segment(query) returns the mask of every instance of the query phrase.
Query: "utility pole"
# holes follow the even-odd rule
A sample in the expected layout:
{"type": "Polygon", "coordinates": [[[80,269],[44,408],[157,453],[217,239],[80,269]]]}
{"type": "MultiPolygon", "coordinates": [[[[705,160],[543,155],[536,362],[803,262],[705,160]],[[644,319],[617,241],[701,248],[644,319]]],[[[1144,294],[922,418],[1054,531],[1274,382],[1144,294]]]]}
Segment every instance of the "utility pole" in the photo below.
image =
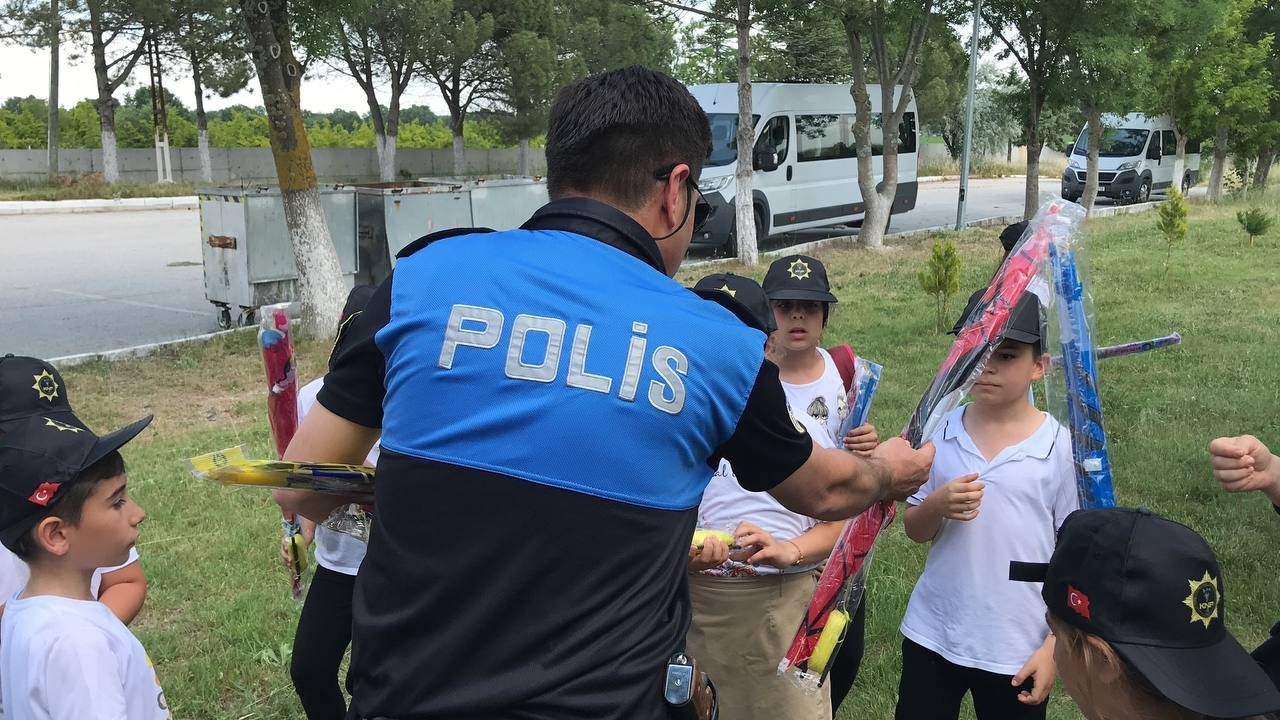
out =
{"type": "Polygon", "coordinates": [[[60,35],[61,26],[58,0],[50,0],[50,25],[49,29],[50,59],[49,88],[47,103],[47,168],[49,184],[56,184],[59,174],[59,147],[60,143],[59,110],[59,91],[60,35]]]}
{"type": "Polygon", "coordinates": [[[962,149],[961,170],[957,215],[955,229],[959,230],[964,227],[971,153],[973,117],[973,111],[976,87],[976,74],[980,20],[981,0],[975,0],[970,48],[970,62],[968,78],[968,90],[966,102],[964,140],[962,149]]]}
{"type": "Polygon", "coordinates": [[[153,35],[148,42],[147,53],[148,61],[156,156],[157,183],[172,183],[173,179],[167,127],[167,111],[162,79],[162,70],[158,39],[153,35]]]}

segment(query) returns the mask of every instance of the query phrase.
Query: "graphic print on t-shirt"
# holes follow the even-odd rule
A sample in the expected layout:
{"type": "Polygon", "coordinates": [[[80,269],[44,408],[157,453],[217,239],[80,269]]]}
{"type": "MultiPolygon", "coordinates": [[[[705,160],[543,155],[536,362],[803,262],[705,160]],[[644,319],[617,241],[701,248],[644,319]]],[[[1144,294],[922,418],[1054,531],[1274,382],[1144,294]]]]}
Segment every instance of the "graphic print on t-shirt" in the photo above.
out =
{"type": "Polygon", "coordinates": [[[829,417],[829,411],[824,397],[820,395],[813,399],[807,408],[807,413],[824,425],[829,417]]]}

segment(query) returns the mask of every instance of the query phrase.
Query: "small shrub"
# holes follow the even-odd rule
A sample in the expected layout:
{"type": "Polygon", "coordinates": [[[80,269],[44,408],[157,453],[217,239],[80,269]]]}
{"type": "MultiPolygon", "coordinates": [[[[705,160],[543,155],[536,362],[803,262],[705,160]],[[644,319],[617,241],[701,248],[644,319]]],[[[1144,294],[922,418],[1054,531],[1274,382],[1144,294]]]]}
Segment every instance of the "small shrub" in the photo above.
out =
{"type": "Polygon", "coordinates": [[[949,328],[947,308],[950,298],[958,292],[960,274],[963,263],[954,240],[935,241],[932,247],[931,255],[924,268],[918,271],[917,278],[923,290],[934,297],[936,314],[936,332],[942,334],[949,328]]]}
{"type": "Polygon", "coordinates": [[[1250,247],[1253,247],[1257,236],[1265,235],[1274,223],[1274,219],[1259,207],[1253,207],[1246,210],[1237,212],[1237,219],[1248,238],[1250,247]]]}

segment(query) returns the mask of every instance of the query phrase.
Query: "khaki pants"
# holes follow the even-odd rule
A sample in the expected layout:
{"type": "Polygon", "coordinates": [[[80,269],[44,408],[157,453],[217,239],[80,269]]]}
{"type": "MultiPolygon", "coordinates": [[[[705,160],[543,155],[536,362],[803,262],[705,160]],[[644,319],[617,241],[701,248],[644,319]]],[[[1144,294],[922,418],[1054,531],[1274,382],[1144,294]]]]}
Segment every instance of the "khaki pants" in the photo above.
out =
{"type": "Polygon", "coordinates": [[[688,652],[697,659],[717,687],[721,720],[831,720],[829,688],[824,685],[817,694],[800,688],[788,677],[777,675],[777,667],[797,631],[815,586],[813,573],[802,573],[738,578],[721,578],[692,573],[688,579],[694,617],[686,640],[688,652]]]}

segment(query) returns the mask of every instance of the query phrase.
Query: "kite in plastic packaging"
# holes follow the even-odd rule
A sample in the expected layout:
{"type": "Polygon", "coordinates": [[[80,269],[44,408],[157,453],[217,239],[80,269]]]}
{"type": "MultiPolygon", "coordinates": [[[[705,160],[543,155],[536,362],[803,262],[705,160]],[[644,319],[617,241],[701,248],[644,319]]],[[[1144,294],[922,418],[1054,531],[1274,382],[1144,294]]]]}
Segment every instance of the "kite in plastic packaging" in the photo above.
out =
{"type": "MultiPolygon", "coordinates": [[[[983,369],[990,356],[1001,343],[1011,314],[1025,292],[1047,292],[1035,283],[1048,262],[1051,243],[1075,233],[1085,214],[1077,204],[1056,200],[1042,207],[1024,234],[1005,259],[987,289],[966,318],[951,347],[904,430],[903,437],[915,448],[927,441],[942,418],[956,407],[983,369]]],[[[848,621],[862,600],[876,537],[895,518],[895,503],[887,498],[874,504],[846,525],[816,588],[796,636],[778,668],[779,673],[791,672],[796,683],[815,688],[827,679],[831,660],[838,652],[848,621]]]]}
{"type": "Polygon", "coordinates": [[[842,423],[836,441],[841,444],[850,431],[866,423],[869,417],[870,410],[882,373],[882,366],[857,355],[854,361],[854,378],[847,396],[847,403],[850,409],[849,414],[842,423]]]}

